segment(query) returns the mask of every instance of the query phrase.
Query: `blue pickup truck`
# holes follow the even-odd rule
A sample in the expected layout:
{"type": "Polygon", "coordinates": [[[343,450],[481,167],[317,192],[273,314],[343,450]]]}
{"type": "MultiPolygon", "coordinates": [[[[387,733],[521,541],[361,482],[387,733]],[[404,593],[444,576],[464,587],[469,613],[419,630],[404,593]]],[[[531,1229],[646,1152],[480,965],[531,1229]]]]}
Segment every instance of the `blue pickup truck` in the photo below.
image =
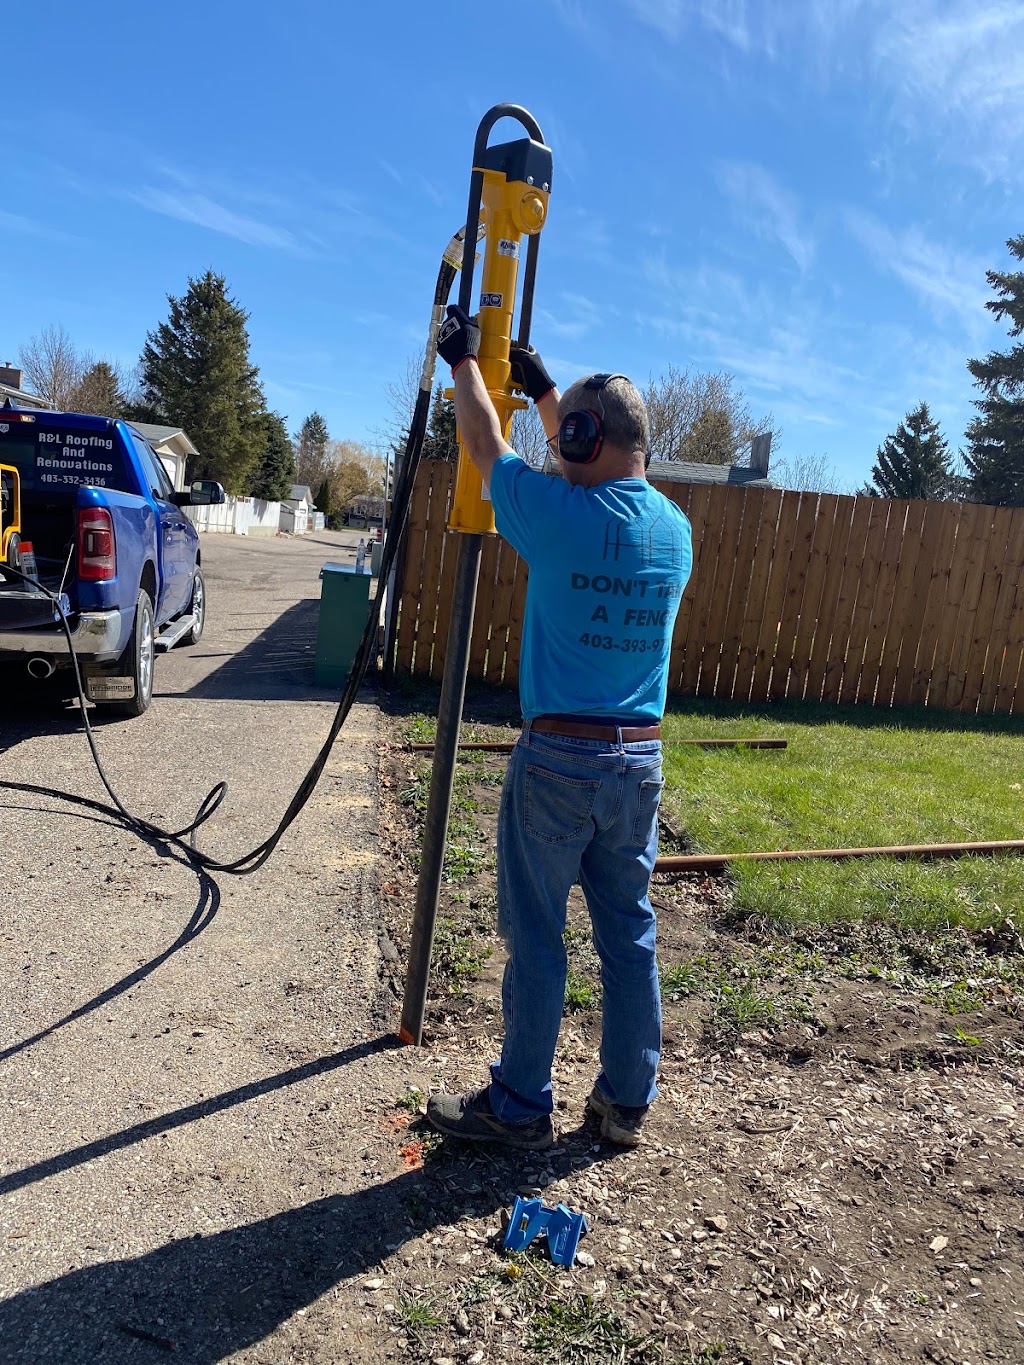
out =
{"type": "MultiPolygon", "coordinates": [[[[122,716],[140,716],[152,701],[155,652],[179,642],[194,643],[202,633],[207,605],[198,534],[183,509],[186,505],[224,502],[224,490],[217,482],[199,481],[183,492],[176,491],[160,459],[145,437],[124,421],[78,414],[30,410],[0,406],[0,467],[6,467],[11,508],[20,502],[18,535],[11,538],[7,562],[23,570],[34,563],[39,582],[60,598],[90,701],[122,716]]],[[[0,673],[17,670],[40,681],[72,666],[66,638],[51,599],[6,570],[0,561],[0,673]]]]}

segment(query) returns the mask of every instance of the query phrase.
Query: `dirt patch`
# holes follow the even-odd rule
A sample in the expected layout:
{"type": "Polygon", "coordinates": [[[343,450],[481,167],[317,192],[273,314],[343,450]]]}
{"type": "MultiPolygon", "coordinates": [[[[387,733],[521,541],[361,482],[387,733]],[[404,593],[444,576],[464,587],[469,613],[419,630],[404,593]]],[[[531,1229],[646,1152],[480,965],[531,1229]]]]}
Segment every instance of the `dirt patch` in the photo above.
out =
{"type": "MultiPolygon", "coordinates": [[[[567,927],[570,972],[566,1012],[555,1068],[557,1144],[548,1153],[509,1155],[441,1142],[423,1123],[424,1092],[411,1090],[385,1136],[395,1163],[408,1171],[426,1231],[401,1249],[366,1292],[384,1350],[415,1360],[700,1362],[1007,1361],[1024,1357],[1024,1230],[1021,1168],[1024,1040],[1019,943],[988,944],[959,937],[917,943],[858,926],[795,938],[775,935],[767,926],[733,923],[729,882],[718,878],[658,879],[655,888],[665,1003],[665,1041],[659,1088],[645,1146],[630,1154],[603,1144],[583,1105],[597,1069],[601,1001],[586,908],[577,888],[570,899],[567,927]],[[517,1193],[537,1193],[586,1213],[592,1227],[573,1271],[555,1270],[538,1250],[516,1258],[501,1251],[501,1215],[517,1193]]],[[[451,1090],[482,1084],[499,1041],[502,947],[494,926],[494,828],[504,756],[480,753],[460,765],[453,845],[442,899],[427,1027],[427,1066],[451,1090]]],[[[393,875],[388,882],[385,969],[399,997],[417,871],[416,838],[430,757],[403,751],[409,721],[395,716],[381,766],[393,875]]],[[[510,718],[498,700],[474,733],[488,739],[510,718]]]]}

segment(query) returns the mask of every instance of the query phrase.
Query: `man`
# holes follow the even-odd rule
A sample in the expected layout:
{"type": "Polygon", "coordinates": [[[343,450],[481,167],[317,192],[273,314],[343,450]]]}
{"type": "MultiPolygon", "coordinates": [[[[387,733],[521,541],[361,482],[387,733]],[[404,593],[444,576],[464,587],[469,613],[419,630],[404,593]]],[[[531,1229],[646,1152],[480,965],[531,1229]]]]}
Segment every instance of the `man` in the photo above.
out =
{"type": "Polygon", "coordinates": [[[513,381],[535,402],[550,443],[557,443],[563,478],[552,478],[529,468],[507,445],[476,361],[480,327],[459,308],[449,307],[437,348],[454,372],[456,419],[468,453],[490,490],[497,529],[530,565],[520,664],[520,691],[524,724],[503,784],[497,836],[498,924],[509,951],[501,995],[506,1036],[489,1084],[465,1095],[431,1097],[426,1114],[437,1129],[452,1136],[539,1150],[553,1142],[551,1070],[563,1009],[567,964],[563,939],[568,893],[578,879],[588,902],[603,987],[601,1069],[588,1102],[601,1121],[602,1136],[616,1144],[635,1146],[655,1090],[661,1042],[660,994],[655,954],[656,920],[647,892],[657,848],[657,813],[662,785],[660,731],[674,618],[691,568],[690,526],[683,513],[646,482],[650,426],[641,396],[624,376],[590,376],[560,396],[535,350],[513,348],[513,381]]]}

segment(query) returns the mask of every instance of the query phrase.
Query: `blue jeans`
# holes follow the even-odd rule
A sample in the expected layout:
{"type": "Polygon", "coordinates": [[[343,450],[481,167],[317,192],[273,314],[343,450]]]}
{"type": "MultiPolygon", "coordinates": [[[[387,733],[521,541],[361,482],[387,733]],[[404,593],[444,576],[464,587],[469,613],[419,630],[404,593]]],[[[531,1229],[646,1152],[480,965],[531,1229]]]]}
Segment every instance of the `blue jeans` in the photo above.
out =
{"type": "Polygon", "coordinates": [[[497,1117],[510,1124],[527,1122],[552,1112],[551,1071],[564,1004],[568,956],[563,941],[568,893],[578,879],[588,902],[595,947],[600,958],[603,1001],[600,1090],[616,1104],[642,1107],[654,1100],[661,1043],[661,1003],[656,961],[656,917],[647,893],[657,850],[657,814],[662,786],[660,742],[619,743],[532,732],[528,722],[514,749],[502,789],[497,838],[498,926],[509,952],[501,991],[505,1031],[501,1059],[491,1067],[490,1103],[497,1117]]]}

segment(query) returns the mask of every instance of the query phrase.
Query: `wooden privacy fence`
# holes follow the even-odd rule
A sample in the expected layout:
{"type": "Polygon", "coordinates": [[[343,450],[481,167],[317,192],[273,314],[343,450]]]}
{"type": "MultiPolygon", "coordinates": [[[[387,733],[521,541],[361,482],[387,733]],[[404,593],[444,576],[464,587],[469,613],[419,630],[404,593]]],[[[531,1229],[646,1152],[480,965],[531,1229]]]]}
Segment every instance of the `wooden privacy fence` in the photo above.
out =
{"type": "MultiPolygon", "coordinates": [[[[687,513],[693,529],[694,573],[682,600],[670,656],[669,690],[678,694],[749,701],[791,698],[881,705],[920,704],[981,713],[1024,713],[1024,510],[928,501],[902,501],[738,486],[666,483],[658,488],[687,513]]],[[[420,466],[411,506],[401,571],[394,662],[396,672],[438,679],[443,675],[458,537],[446,530],[454,466],[433,460],[420,466]]],[[[516,686],[528,568],[499,537],[487,537],[484,546],[469,669],[472,678],[516,686]]]]}

